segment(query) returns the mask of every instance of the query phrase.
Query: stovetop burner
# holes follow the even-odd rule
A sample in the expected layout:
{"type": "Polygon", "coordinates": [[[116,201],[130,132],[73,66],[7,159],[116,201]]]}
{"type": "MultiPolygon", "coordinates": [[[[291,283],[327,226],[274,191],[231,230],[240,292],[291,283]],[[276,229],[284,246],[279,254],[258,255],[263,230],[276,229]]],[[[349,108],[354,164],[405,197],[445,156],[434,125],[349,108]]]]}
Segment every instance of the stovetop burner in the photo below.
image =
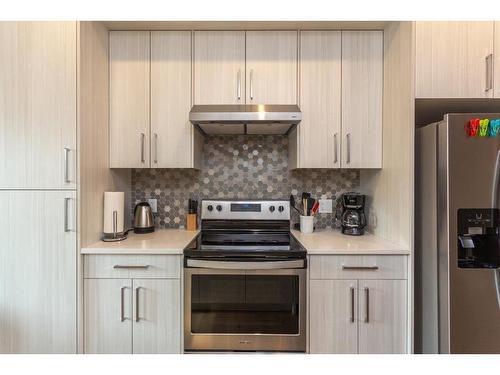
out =
{"type": "Polygon", "coordinates": [[[269,201],[232,201],[206,200],[202,202],[201,220],[201,234],[193,244],[184,250],[185,257],[200,259],[220,258],[243,261],[247,260],[292,259],[302,259],[306,257],[306,251],[290,233],[290,206],[288,201],[281,200],[269,201]]]}

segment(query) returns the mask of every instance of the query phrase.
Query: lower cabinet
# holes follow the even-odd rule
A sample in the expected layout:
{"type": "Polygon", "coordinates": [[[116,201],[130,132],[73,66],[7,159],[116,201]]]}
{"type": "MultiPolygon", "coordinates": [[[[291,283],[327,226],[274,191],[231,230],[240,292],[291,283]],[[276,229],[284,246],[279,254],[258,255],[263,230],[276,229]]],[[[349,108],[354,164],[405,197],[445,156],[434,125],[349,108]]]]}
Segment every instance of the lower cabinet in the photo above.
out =
{"type": "Polygon", "coordinates": [[[406,256],[333,256],[310,256],[310,290],[309,329],[310,340],[309,349],[310,353],[341,353],[346,354],[407,353],[407,279],[386,279],[386,277],[406,275],[406,269],[398,271],[397,267],[406,267],[406,256]],[[325,265],[328,265],[329,274],[337,278],[325,279],[325,265]]]}
{"type": "MultiPolygon", "coordinates": [[[[84,287],[85,301],[85,329],[85,353],[105,353],[140,354],[181,353],[181,284],[180,277],[175,279],[157,278],[147,278],[147,269],[138,275],[145,278],[99,278],[85,279],[84,287]]],[[[120,266],[119,272],[123,272],[124,266],[120,266]]],[[[155,267],[148,265],[152,272],[155,267]]],[[[128,265],[132,270],[134,265],[128,265]]]]}

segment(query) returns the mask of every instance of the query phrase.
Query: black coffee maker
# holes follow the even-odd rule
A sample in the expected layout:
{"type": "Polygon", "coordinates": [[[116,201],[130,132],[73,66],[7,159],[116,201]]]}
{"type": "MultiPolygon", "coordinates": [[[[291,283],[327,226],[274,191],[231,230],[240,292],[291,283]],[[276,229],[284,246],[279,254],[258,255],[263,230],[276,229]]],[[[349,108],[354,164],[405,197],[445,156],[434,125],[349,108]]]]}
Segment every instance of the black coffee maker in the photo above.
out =
{"type": "Polygon", "coordinates": [[[365,195],[353,192],[349,192],[342,195],[342,204],[341,227],[343,234],[352,235],[363,235],[366,224],[366,219],[364,211],[365,201],[365,195]]]}

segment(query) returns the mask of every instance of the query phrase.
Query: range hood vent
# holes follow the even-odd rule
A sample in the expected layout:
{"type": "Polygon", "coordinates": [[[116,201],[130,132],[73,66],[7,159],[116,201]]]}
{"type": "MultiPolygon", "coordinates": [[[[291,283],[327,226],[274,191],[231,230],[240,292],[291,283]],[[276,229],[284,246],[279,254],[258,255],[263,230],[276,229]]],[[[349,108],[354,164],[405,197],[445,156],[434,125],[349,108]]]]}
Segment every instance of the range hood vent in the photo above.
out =
{"type": "Polygon", "coordinates": [[[196,105],[192,107],[189,115],[189,119],[193,125],[198,125],[206,134],[285,134],[300,122],[302,115],[297,105],[196,105]]]}

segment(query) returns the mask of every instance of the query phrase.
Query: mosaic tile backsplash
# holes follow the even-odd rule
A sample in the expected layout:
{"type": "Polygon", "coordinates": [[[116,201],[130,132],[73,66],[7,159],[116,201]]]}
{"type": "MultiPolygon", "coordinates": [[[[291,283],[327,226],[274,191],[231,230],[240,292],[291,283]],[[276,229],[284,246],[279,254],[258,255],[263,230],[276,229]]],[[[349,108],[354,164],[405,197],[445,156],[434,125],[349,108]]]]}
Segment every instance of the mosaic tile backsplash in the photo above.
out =
{"type": "MultiPolygon", "coordinates": [[[[157,198],[158,212],[155,218],[156,225],[161,228],[177,228],[185,226],[188,198],[199,200],[220,198],[225,199],[288,199],[291,193],[295,196],[298,205],[302,191],[310,192],[314,198],[338,198],[343,192],[355,190],[359,187],[359,170],[330,170],[326,169],[288,170],[288,138],[283,136],[267,135],[256,135],[236,136],[225,135],[221,136],[207,136],[204,142],[202,170],[166,169],[132,169],[131,217],[136,203],[151,198],[157,198]]],[[[315,224],[317,228],[334,227],[333,214],[318,214],[315,224]]],[[[298,222],[298,214],[292,209],[292,223],[298,222]]]]}

